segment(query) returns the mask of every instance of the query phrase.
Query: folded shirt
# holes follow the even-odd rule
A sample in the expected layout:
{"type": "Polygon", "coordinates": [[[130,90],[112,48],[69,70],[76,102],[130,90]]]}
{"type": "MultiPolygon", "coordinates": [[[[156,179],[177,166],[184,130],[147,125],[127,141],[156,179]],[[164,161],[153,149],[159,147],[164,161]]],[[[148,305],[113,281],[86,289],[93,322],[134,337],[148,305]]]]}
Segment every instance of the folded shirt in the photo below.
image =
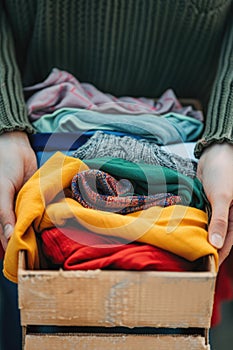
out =
{"type": "Polygon", "coordinates": [[[65,270],[82,270],[105,269],[134,270],[181,271],[193,271],[203,269],[203,259],[200,258],[193,262],[189,261],[169,252],[151,245],[134,242],[135,243],[128,243],[116,237],[110,237],[96,234],[78,227],[67,226],[69,227],[47,229],[41,233],[42,251],[51,263],[53,268],[56,266],[61,267],[65,270]]]}
{"type": "Polygon", "coordinates": [[[37,120],[32,123],[37,132],[80,132],[98,130],[102,130],[123,132],[133,134],[147,139],[160,145],[165,145],[175,143],[188,142],[197,140],[203,129],[203,124],[202,122],[191,117],[172,112],[161,116],[157,116],[150,114],[137,115],[117,114],[106,114],[84,109],[66,108],[62,108],[50,114],[46,114],[42,116],[37,120]]]}

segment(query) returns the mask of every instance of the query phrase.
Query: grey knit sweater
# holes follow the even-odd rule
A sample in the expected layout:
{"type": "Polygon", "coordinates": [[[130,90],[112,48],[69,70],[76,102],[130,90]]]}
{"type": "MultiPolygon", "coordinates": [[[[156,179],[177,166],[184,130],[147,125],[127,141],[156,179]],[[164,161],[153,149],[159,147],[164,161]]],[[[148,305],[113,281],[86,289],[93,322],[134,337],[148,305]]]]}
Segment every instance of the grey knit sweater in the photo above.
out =
{"type": "Polygon", "coordinates": [[[196,145],[196,155],[199,156],[205,146],[213,142],[233,141],[233,0],[227,0],[20,0],[0,0],[0,132],[16,130],[34,131],[28,120],[22,87],[43,80],[55,66],[73,73],[79,80],[93,83],[101,90],[118,95],[157,97],[167,88],[173,88],[179,97],[199,98],[204,103],[206,114],[206,124],[202,140],[196,145]]]}

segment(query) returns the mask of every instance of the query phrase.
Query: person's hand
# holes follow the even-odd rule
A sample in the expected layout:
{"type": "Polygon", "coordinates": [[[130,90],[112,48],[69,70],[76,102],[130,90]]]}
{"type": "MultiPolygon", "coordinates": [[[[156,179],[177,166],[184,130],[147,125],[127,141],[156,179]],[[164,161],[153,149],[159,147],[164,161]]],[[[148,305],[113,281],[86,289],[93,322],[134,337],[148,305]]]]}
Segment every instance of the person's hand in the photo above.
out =
{"type": "Polygon", "coordinates": [[[27,134],[25,132],[15,131],[14,132],[10,132],[0,135],[0,238],[3,248],[6,249],[7,244],[13,230],[15,223],[14,205],[15,197],[17,193],[26,181],[30,178],[37,168],[36,156],[30,145],[27,134]]]}
{"type": "Polygon", "coordinates": [[[208,147],[203,153],[199,161],[197,175],[203,185],[204,190],[212,208],[212,214],[208,230],[209,242],[219,250],[219,263],[220,265],[229,254],[233,244],[233,145],[224,143],[222,144],[215,144],[208,147]]]}

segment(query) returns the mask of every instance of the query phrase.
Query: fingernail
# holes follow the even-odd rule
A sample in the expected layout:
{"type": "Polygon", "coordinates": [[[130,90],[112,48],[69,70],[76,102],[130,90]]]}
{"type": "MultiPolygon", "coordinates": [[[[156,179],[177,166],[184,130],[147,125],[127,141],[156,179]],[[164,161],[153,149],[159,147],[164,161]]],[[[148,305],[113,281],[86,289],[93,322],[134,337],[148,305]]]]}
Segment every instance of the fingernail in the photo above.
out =
{"type": "Polygon", "coordinates": [[[13,228],[11,224],[6,224],[4,227],[4,236],[7,238],[5,239],[9,239],[13,231],[13,228]]]}
{"type": "Polygon", "coordinates": [[[212,244],[217,248],[222,248],[223,244],[223,238],[220,234],[216,233],[215,233],[213,234],[212,234],[210,239],[211,243],[212,244]]]}

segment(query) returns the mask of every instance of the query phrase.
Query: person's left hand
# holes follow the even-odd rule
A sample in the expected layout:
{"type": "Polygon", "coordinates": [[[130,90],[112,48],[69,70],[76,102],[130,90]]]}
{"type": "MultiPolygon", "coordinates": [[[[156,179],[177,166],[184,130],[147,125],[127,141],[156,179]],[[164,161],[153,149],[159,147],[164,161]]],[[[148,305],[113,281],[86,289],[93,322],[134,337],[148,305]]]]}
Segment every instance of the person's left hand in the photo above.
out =
{"type": "Polygon", "coordinates": [[[23,131],[14,131],[10,132],[6,132],[0,135],[0,240],[4,249],[5,250],[14,228],[16,218],[14,209],[15,205],[15,199],[18,192],[24,184],[34,173],[37,169],[37,165],[36,156],[29,142],[28,135],[23,131]]]}
{"type": "Polygon", "coordinates": [[[233,145],[224,143],[222,144],[214,144],[205,149],[198,163],[197,175],[203,185],[207,197],[210,203],[212,211],[211,219],[209,224],[208,233],[210,243],[219,250],[219,263],[220,265],[229,254],[233,244],[233,145]]]}

